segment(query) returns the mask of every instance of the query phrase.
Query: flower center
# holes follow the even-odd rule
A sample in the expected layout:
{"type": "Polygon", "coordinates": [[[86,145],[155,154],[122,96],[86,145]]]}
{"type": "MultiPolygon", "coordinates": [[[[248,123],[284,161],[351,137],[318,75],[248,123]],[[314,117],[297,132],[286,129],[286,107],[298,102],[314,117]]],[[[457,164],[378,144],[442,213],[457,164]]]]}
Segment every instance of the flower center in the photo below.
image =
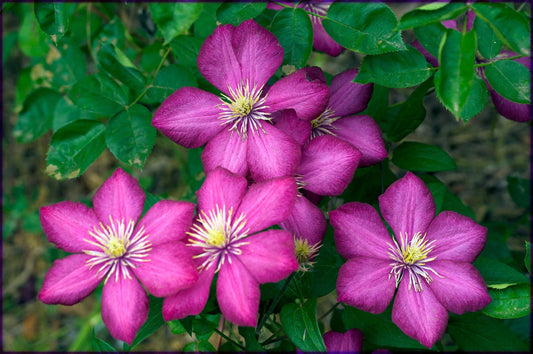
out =
{"type": "Polygon", "coordinates": [[[115,273],[115,279],[117,282],[120,271],[124,278],[131,278],[129,267],[134,268],[138,267],[138,262],[145,262],[150,260],[146,258],[151,250],[151,243],[148,239],[149,235],[145,233],[144,226],[134,233],[135,222],[131,219],[126,225],[124,220],[115,220],[109,215],[109,224],[105,225],[101,223],[89,231],[90,239],[83,239],[88,243],[97,247],[101,250],[84,250],[83,252],[91,257],[85,264],[91,268],[98,265],[99,268],[96,274],[102,276],[106,275],[105,283],[111,275],[115,273]]]}
{"type": "Polygon", "coordinates": [[[231,124],[230,131],[233,130],[237,131],[244,141],[246,137],[249,129],[252,133],[262,129],[260,121],[271,121],[270,113],[266,112],[266,95],[261,97],[262,91],[262,87],[258,89],[255,85],[252,89],[247,80],[246,83],[240,83],[236,89],[227,86],[231,96],[222,95],[221,102],[223,103],[218,106],[221,110],[219,117],[223,125],[231,124]]]}
{"type": "Polygon", "coordinates": [[[409,291],[413,286],[416,291],[423,292],[422,281],[423,278],[429,285],[433,280],[429,273],[430,271],[440,277],[440,275],[431,268],[427,264],[437,258],[435,257],[428,258],[429,253],[433,250],[435,241],[428,242],[426,235],[419,232],[415,234],[409,242],[407,232],[404,237],[400,231],[400,246],[393,237],[394,245],[389,245],[389,256],[394,262],[390,264],[391,268],[389,279],[394,274],[396,282],[396,287],[398,287],[405,271],[409,273],[409,291]]]}
{"type": "Polygon", "coordinates": [[[320,116],[311,121],[312,128],[311,135],[310,139],[323,135],[329,134],[330,135],[337,136],[332,130],[338,129],[331,124],[340,118],[335,115],[335,111],[328,107],[320,116]]]}
{"type": "Polygon", "coordinates": [[[187,234],[191,236],[188,240],[188,246],[197,247],[202,251],[193,258],[204,258],[203,262],[198,269],[202,270],[208,268],[216,264],[216,271],[219,271],[221,265],[226,261],[231,262],[231,257],[241,254],[240,247],[248,243],[241,240],[248,236],[248,229],[245,230],[246,220],[245,215],[241,214],[237,219],[232,216],[233,210],[231,207],[227,213],[224,206],[221,210],[217,205],[214,210],[210,210],[207,214],[203,211],[198,217],[195,223],[187,234]]]}
{"type": "Polygon", "coordinates": [[[314,244],[309,244],[307,239],[294,236],[295,254],[299,264],[299,271],[305,272],[310,270],[314,264],[312,261],[317,254],[321,246],[321,242],[314,244]]]}

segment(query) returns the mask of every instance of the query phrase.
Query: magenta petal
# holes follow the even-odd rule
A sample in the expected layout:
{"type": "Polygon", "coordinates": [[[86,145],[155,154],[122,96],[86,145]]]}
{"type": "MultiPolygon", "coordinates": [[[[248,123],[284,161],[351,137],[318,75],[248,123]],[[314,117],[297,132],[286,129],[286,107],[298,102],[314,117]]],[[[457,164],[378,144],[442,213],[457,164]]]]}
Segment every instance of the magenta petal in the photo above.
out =
{"type": "Polygon", "coordinates": [[[272,178],[286,176],[292,176],[296,170],[300,161],[301,151],[299,144],[292,138],[269,123],[259,123],[262,128],[257,131],[250,134],[247,139],[248,143],[247,158],[251,176],[254,181],[258,182],[272,178]]]}
{"type": "Polygon", "coordinates": [[[228,129],[223,129],[220,133],[210,140],[204,149],[201,156],[204,169],[206,174],[218,166],[225,168],[234,173],[244,176],[248,175],[248,167],[246,159],[247,146],[247,142],[240,137],[238,133],[229,131],[228,129]]]}
{"type": "Polygon", "coordinates": [[[393,244],[392,238],[389,234],[378,213],[373,207],[367,204],[356,202],[351,202],[341,206],[337,209],[329,212],[330,222],[334,230],[334,236],[337,249],[340,254],[345,258],[350,258],[358,256],[371,257],[388,260],[389,247],[393,244]]]}
{"type": "Polygon", "coordinates": [[[83,254],[70,255],[65,258],[54,261],[53,267],[49,269],[44,278],[44,282],[38,296],[39,300],[47,304],[53,304],[72,305],[77,303],[89,295],[98,285],[102,278],[96,275],[97,268],[90,269],[85,263],[89,260],[90,256],[83,254]]]}
{"type": "Polygon", "coordinates": [[[224,207],[228,212],[232,207],[235,211],[240,203],[247,189],[247,180],[240,175],[234,174],[223,168],[218,167],[207,174],[207,176],[202,186],[197,192],[198,206],[198,210],[201,211],[207,212],[211,210],[215,211],[217,207],[221,209],[224,207]]]}
{"type": "Polygon", "coordinates": [[[359,163],[359,167],[366,167],[377,163],[385,159],[388,155],[386,150],[384,141],[380,127],[370,116],[362,115],[346,117],[339,119],[332,124],[336,128],[334,132],[337,137],[351,143],[363,154],[359,163]]]}
{"type": "Polygon", "coordinates": [[[99,221],[93,210],[81,203],[75,203],[68,201],[64,201],[48,206],[41,207],[39,211],[41,225],[49,241],[53,243],[59,248],[72,253],[82,252],[84,250],[99,250],[99,248],[83,240],[90,238],[89,233],[94,227],[99,225],[99,221]]]}
{"type": "Polygon", "coordinates": [[[371,97],[373,90],[373,84],[361,84],[353,82],[353,81],[359,71],[356,69],[349,69],[333,77],[329,91],[330,93],[330,97],[328,107],[334,111],[336,116],[342,117],[356,114],[366,109],[371,97]]]}
{"type": "Polygon", "coordinates": [[[253,19],[240,23],[234,31],[232,43],[237,59],[241,65],[242,76],[245,80],[249,80],[250,85],[255,85],[259,88],[266,84],[268,80],[277,70],[283,61],[284,53],[283,49],[274,35],[256,23],[253,19]]]}
{"type": "Polygon", "coordinates": [[[429,189],[420,178],[408,171],[405,176],[392,184],[388,187],[384,194],[379,197],[379,203],[381,212],[388,225],[392,228],[393,232],[397,239],[400,239],[400,234],[404,235],[407,232],[407,242],[418,232],[424,234],[435,215],[435,204],[431,193],[429,189]]]}
{"type": "Polygon", "coordinates": [[[228,95],[230,94],[228,87],[235,89],[241,82],[243,78],[241,71],[240,65],[235,54],[232,43],[235,27],[230,24],[218,26],[211,35],[208,36],[202,45],[197,58],[198,69],[203,76],[218,89],[228,95]]]}
{"type": "Polygon", "coordinates": [[[354,328],[349,330],[344,333],[335,332],[331,331],[327,332],[323,335],[323,339],[328,353],[336,352],[341,353],[349,353],[360,352],[362,349],[363,340],[363,336],[362,332],[358,329],[354,328]]]}
{"type": "Polygon", "coordinates": [[[392,321],[407,335],[415,339],[425,346],[431,348],[443,335],[447,326],[448,316],[448,312],[437,299],[429,287],[425,286],[423,291],[419,292],[412,289],[408,291],[409,283],[408,278],[404,278],[401,282],[393,305],[392,314],[392,321]]]}
{"type": "Polygon", "coordinates": [[[479,272],[473,265],[468,263],[447,261],[438,259],[427,264],[439,275],[431,274],[433,281],[430,285],[431,290],[442,305],[448,310],[457,314],[462,314],[467,311],[474,312],[482,309],[491,302],[484,279],[479,272]]]}
{"type": "Polygon", "coordinates": [[[118,167],[113,174],[105,181],[95,194],[93,200],[93,204],[94,210],[98,218],[105,224],[109,224],[110,215],[116,221],[123,221],[127,224],[132,219],[135,223],[143,211],[145,198],[145,194],[136,179],[131,176],[118,167]]]}
{"type": "Polygon", "coordinates": [[[164,298],[162,311],[165,321],[169,321],[175,319],[181,319],[192,315],[196,315],[202,312],[207,302],[209,296],[210,288],[212,282],[216,267],[213,266],[200,272],[197,282],[191,287],[180,291],[173,295],[164,298]]]}
{"type": "Polygon", "coordinates": [[[309,121],[305,121],[298,118],[294,110],[291,109],[287,110],[283,110],[280,119],[276,120],[275,127],[282,131],[291,137],[302,147],[309,139],[311,134],[311,124],[309,121]]]}
{"type": "Polygon", "coordinates": [[[148,256],[148,261],[138,262],[131,262],[138,266],[132,270],[140,281],[152,295],[159,297],[168,296],[173,294],[181,290],[192,286],[198,278],[198,273],[192,257],[193,257],[192,251],[183,242],[172,242],[153,247],[148,256]]]}
{"type": "Polygon", "coordinates": [[[489,87],[489,91],[495,107],[498,112],[504,117],[511,120],[518,122],[526,122],[531,121],[531,105],[527,104],[522,104],[510,101],[497,93],[496,91],[489,87]]]}
{"type": "Polygon", "coordinates": [[[245,238],[246,244],[240,248],[242,253],[237,257],[249,272],[260,284],[272,282],[277,282],[285,278],[298,268],[298,262],[295,255],[293,238],[288,232],[281,230],[269,230],[245,238]]]}
{"type": "Polygon", "coordinates": [[[298,238],[302,238],[307,240],[309,244],[316,244],[322,241],[326,232],[327,227],[327,223],[322,210],[315,205],[303,196],[297,197],[293,208],[290,215],[286,220],[279,223],[282,228],[290,232],[298,238]]]}
{"type": "Polygon", "coordinates": [[[434,248],[431,253],[432,257],[436,256],[438,260],[447,260],[473,263],[482,250],[486,241],[487,229],[466,216],[450,211],[444,211],[438,214],[428,227],[427,234],[429,240],[435,240],[434,248]]]}
{"type": "Polygon", "coordinates": [[[303,68],[277,81],[270,89],[266,97],[266,105],[269,106],[269,111],[272,112],[279,110],[293,108],[300,119],[309,121],[319,116],[325,109],[327,105],[329,96],[329,90],[327,84],[317,72],[316,68],[303,68]]]}
{"type": "Polygon", "coordinates": [[[117,281],[112,275],[105,284],[102,293],[102,320],[114,338],[124,341],[131,345],[138,331],[147,319],[149,310],[149,301],[145,291],[135,277],[131,278],[125,278],[120,274],[117,281]]]}
{"type": "Polygon", "coordinates": [[[334,41],[324,29],[320,19],[316,22],[312,20],[313,32],[313,47],[317,50],[325,53],[331,56],[335,57],[339,55],[344,51],[343,47],[334,41]]]}
{"type": "Polygon", "coordinates": [[[286,177],[269,180],[253,184],[246,193],[239,208],[235,214],[238,218],[241,214],[245,214],[246,226],[249,235],[264,229],[276,224],[288,218],[294,205],[297,194],[296,184],[294,178],[286,177]]]}
{"type": "Polygon", "coordinates": [[[183,239],[186,235],[186,233],[192,225],[192,221],[194,216],[194,204],[188,202],[165,200],[161,200],[152,206],[138,223],[135,229],[134,234],[143,226],[145,233],[149,235],[149,240],[152,246],[154,246],[171,241],[177,241],[183,239]]]}
{"type": "Polygon", "coordinates": [[[327,135],[322,135],[313,139],[304,147],[300,166],[297,171],[297,175],[302,176],[302,181],[305,189],[317,194],[327,196],[333,196],[342,194],[352,179],[362,154],[353,145],[333,136],[327,135]]]}
{"type": "Polygon", "coordinates": [[[259,284],[240,261],[239,258],[232,258],[232,262],[225,263],[220,269],[217,284],[217,300],[222,313],[228,321],[239,326],[256,327],[260,296],[259,284]]]}
{"type": "Polygon", "coordinates": [[[386,309],[393,297],[395,290],[395,282],[394,277],[389,278],[391,269],[390,260],[386,260],[367,257],[355,257],[350,259],[340,268],[337,280],[337,287],[338,301],[368,312],[376,314],[382,312],[386,309]]]}
{"type": "Polygon", "coordinates": [[[184,87],[172,93],[169,97],[165,99],[154,115],[152,125],[178,144],[188,148],[194,148],[199,147],[205,144],[219,132],[223,129],[219,116],[221,110],[216,106],[221,104],[221,100],[215,95],[193,87],[184,87]]]}

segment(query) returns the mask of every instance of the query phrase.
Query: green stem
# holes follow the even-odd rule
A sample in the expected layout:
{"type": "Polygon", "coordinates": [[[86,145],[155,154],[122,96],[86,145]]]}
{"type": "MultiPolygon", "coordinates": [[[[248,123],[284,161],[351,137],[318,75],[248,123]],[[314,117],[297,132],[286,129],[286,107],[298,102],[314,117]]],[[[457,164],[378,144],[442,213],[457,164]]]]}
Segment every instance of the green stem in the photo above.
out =
{"type": "Polygon", "coordinates": [[[275,308],[280,300],[283,294],[294,277],[296,273],[297,272],[293,272],[287,279],[283,285],[282,288],[276,296],[276,297],[271,304],[264,315],[256,329],[255,334],[258,335],[262,328],[265,323],[266,319],[268,318],[275,308]]]}
{"type": "MultiPolygon", "coordinates": [[[[326,317],[329,313],[333,312],[335,308],[341,304],[342,303],[338,302],[334,305],[325,313],[318,319],[318,323],[319,322],[326,317]]],[[[382,177],[383,179],[383,175],[382,173],[382,177]]]]}
{"type": "Polygon", "coordinates": [[[236,342],[219,330],[217,329],[219,328],[215,328],[214,331],[216,333],[221,337],[230,342],[236,346],[243,350],[247,349],[239,343],[237,342],[236,342]]]}

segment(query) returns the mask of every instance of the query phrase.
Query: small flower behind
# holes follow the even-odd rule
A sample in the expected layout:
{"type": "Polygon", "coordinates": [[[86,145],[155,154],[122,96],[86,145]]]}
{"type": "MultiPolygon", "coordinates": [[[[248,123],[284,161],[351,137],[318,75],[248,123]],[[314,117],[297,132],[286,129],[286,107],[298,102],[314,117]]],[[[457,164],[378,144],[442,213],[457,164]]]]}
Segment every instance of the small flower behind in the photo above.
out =
{"type": "Polygon", "coordinates": [[[391,185],[379,199],[381,213],[394,234],[392,239],[376,210],[368,204],[352,202],[330,212],[330,221],[334,229],[335,242],[339,253],[348,260],[340,269],[337,283],[338,301],[371,313],[381,313],[387,308],[397,289],[392,311],[392,321],[405,333],[430,349],[442,336],[447,326],[448,311],[459,314],[469,311],[477,311],[485,307],[491,300],[482,276],[472,264],[483,248],[486,241],[486,229],[467,217],[451,211],[444,211],[435,216],[435,203],[428,188],[421,180],[409,171],[405,176],[391,185]]]}
{"type": "Polygon", "coordinates": [[[193,262],[192,253],[181,240],[191,225],[194,213],[194,203],[164,200],[158,202],[149,209],[142,219],[138,221],[143,209],[145,194],[135,179],[119,168],[107,179],[94,196],[92,210],[83,204],[66,201],[40,208],[41,223],[48,240],[64,251],[76,253],[56,261],[45,277],[38,299],[47,304],[73,305],[85,298],[103,281],[102,304],[102,319],[112,336],[131,345],[138,330],[147,319],[149,307],[148,297],[143,286],[154,296],[162,297],[191,286],[199,277],[193,262]]]}

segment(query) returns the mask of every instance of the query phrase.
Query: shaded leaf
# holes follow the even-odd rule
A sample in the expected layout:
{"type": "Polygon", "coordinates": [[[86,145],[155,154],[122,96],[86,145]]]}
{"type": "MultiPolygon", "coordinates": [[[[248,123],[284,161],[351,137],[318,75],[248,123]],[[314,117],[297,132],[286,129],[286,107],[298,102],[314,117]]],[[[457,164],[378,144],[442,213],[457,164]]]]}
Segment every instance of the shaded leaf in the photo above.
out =
{"type": "Polygon", "coordinates": [[[487,59],[491,59],[498,55],[502,48],[502,42],[495,33],[488,23],[482,20],[478,16],[474,20],[474,29],[476,33],[477,37],[478,49],[480,53],[483,57],[487,59]]]}
{"type": "Polygon", "coordinates": [[[56,43],[62,38],[69,29],[70,19],[77,4],[60,2],[34,2],[34,12],[41,29],[50,36],[52,40],[56,43]]]}
{"type": "Polygon", "coordinates": [[[147,320],[139,330],[135,338],[130,346],[124,343],[124,350],[129,351],[137,345],[162,326],[165,322],[163,318],[162,312],[163,302],[163,298],[159,298],[149,295],[149,312],[147,320]]]}
{"type": "Polygon", "coordinates": [[[112,345],[101,339],[95,336],[94,329],[92,330],[91,345],[91,346],[94,351],[101,352],[118,352],[112,345]]]}
{"type": "Polygon", "coordinates": [[[52,72],[51,83],[52,85],[62,91],[69,89],[74,83],[86,75],[86,61],[83,53],[79,46],[70,39],[70,37],[65,37],[62,42],[57,48],[52,46],[51,47],[46,57],[45,70],[52,72]]]}
{"type": "Polygon", "coordinates": [[[252,18],[258,15],[266,9],[267,3],[265,2],[250,2],[246,3],[242,2],[235,3],[229,2],[225,2],[217,9],[216,13],[218,20],[223,24],[231,24],[235,26],[239,25],[242,22],[252,18]]]}
{"type": "Polygon", "coordinates": [[[530,181],[531,180],[517,177],[509,176],[507,178],[507,186],[508,192],[515,203],[520,207],[525,208],[529,208],[531,203],[531,198],[530,181]]]}
{"type": "Polygon", "coordinates": [[[135,97],[144,89],[146,85],[144,76],[127,57],[120,49],[112,44],[104,43],[98,52],[97,58],[99,67],[134,91],[135,97]]]}
{"type": "Polygon", "coordinates": [[[217,26],[217,16],[216,14],[217,10],[221,5],[221,3],[204,3],[202,11],[197,19],[194,23],[193,28],[195,37],[204,39],[208,36],[213,33],[213,32],[217,26]]]}
{"type": "Polygon", "coordinates": [[[465,122],[476,115],[482,111],[485,106],[487,102],[488,96],[488,91],[484,80],[480,78],[477,74],[474,74],[471,89],[467,97],[466,102],[462,110],[460,115],[461,119],[465,122]]]}
{"type": "Polygon", "coordinates": [[[180,35],[175,38],[170,44],[173,52],[179,64],[186,66],[196,67],[196,62],[199,51],[203,42],[202,39],[190,36],[180,35]]]}
{"type": "Polygon", "coordinates": [[[168,44],[177,36],[185,33],[196,20],[199,17],[203,7],[202,3],[178,3],[149,3],[148,7],[155,23],[162,33],[164,40],[164,44],[168,44]]]}
{"type": "Polygon", "coordinates": [[[481,256],[473,263],[480,272],[489,288],[502,289],[514,285],[528,282],[528,278],[526,275],[507,265],[494,259],[483,257],[481,256]]]}
{"type": "Polygon", "coordinates": [[[316,298],[310,298],[304,305],[300,304],[290,303],[283,306],[280,315],[281,323],[285,332],[294,344],[302,351],[325,351],[326,349],[318,325],[316,314],[316,298]]]}
{"type": "Polygon", "coordinates": [[[398,27],[401,30],[405,30],[414,27],[419,27],[434,23],[439,23],[443,21],[452,19],[469,10],[466,4],[456,3],[450,3],[448,4],[437,4],[437,7],[433,4],[425,5],[404,14],[400,20],[398,27]]]}
{"type": "Polygon", "coordinates": [[[439,49],[441,41],[447,30],[445,26],[438,22],[414,28],[415,35],[422,46],[432,55],[437,59],[439,55],[439,49]]]}
{"type": "Polygon", "coordinates": [[[26,12],[18,33],[18,39],[19,47],[24,55],[31,57],[44,57],[48,51],[49,47],[50,39],[39,27],[33,12],[26,12]]]}
{"type": "Polygon", "coordinates": [[[526,254],[524,260],[525,266],[528,272],[531,274],[531,242],[527,241],[525,242],[526,248],[526,254]]]}
{"type": "Polygon", "coordinates": [[[86,119],[93,120],[97,119],[97,115],[91,112],[83,110],[79,106],[73,105],[67,98],[63,97],[57,102],[53,115],[53,119],[52,128],[54,133],[59,129],[64,126],[77,120],[82,119],[86,119]]]}
{"type": "Polygon", "coordinates": [[[456,168],[456,165],[453,159],[443,150],[438,146],[415,142],[404,142],[394,149],[392,160],[393,163],[400,168],[412,171],[426,171],[430,172],[439,171],[452,170],[456,168]]]}
{"type": "Polygon", "coordinates": [[[196,79],[193,73],[188,69],[184,67],[176,65],[170,65],[165,67],[159,72],[150,88],[148,90],[143,98],[143,102],[154,103],[160,103],[179,88],[188,86],[197,87],[196,79]]]}
{"type": "Polygon", "coordinates": [[[502,60],[491,63],[492,64],[485,67],[485,75],[489,83],[495,91],[508,100],[519,103],[528,104],[530,103],[530,72],[525,65],[512,60],[502,60]]]}
{"type": "Polygon", "coordinates": [[[528,315],[531,311],[531,295],[530,282],[511,286],[501,289],[496,289],[488,288],[489,294],[493,301],[482,310],[483,313],[491,317],[502,319],[508,319],[519,318],[528,315]]]}
{"type": "Polygon", "coordinates": [[[216,352],[215,348],[206,340],[202,340],[204,341],[196,342],[191,342],[184,346],[183,351],[186,352],[190,352],[188,351],[195,352],[216,352]]]}

